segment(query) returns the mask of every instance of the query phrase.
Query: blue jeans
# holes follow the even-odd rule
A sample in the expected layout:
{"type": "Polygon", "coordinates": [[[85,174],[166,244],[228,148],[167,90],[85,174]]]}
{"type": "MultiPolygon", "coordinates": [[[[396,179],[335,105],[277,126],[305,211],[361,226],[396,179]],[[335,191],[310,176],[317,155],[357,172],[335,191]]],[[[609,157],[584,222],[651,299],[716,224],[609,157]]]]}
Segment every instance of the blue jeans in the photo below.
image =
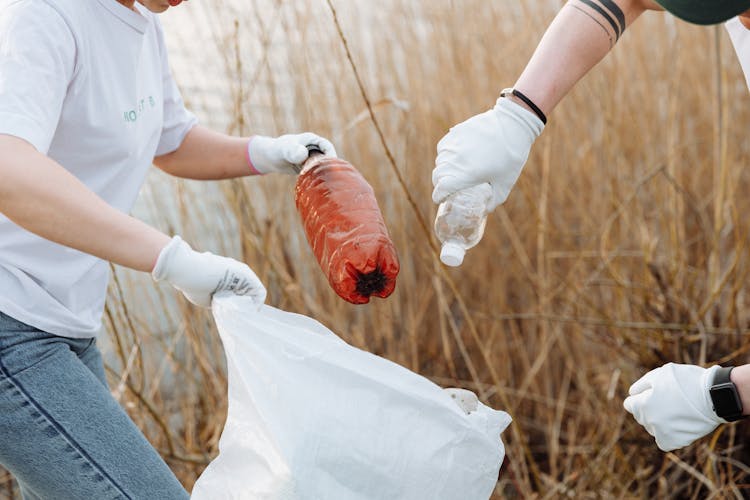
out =
{"type": "Polygon", "coordinates": [[[19,482],[24,499],[94,499],[98,500],[115,499],[188,499],[187,493],[165,463],[109,392],[100,353],[93,339],[69,339],[45,333],[0,313],[0,464],[12,473],[19,482]]]}

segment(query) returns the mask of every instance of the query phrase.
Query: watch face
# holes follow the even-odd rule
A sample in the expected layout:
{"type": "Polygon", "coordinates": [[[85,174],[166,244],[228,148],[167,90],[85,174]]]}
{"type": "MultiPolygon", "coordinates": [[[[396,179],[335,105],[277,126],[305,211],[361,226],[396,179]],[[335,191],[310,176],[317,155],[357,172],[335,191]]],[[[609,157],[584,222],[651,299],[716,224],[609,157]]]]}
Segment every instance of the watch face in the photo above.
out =
{"type": "Polygon", "coordinates": [[[733,384],[729,383],[727,384],[722,384],[712,387],[710,392],[716,414],[721,417],[738,414],[741,410],[741,405],[739,401],[733,384]]]}

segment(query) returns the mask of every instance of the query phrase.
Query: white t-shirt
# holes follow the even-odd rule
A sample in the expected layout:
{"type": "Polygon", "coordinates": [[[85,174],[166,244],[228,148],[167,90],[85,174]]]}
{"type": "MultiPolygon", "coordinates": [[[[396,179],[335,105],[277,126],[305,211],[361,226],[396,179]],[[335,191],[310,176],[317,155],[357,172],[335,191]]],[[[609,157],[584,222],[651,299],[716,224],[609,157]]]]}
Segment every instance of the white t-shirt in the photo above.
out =
{"type": "MultiPolygon", "coordinates": [[[[139,13],[128,9],[115,0],[0,0],[0,133],[20,137],[63,166],[108,203],[124,212],[130,211],[154,157],[176,150],[197,120],[187,111],[169,70],[162,29],[157,17],[138,5],[139,13]]],[[[100,331],[110,264],[95,257],[48,241],[22,229],[0,214],[0,312],[54,335],[78,338],[93,337],[100,331]]]]}
{"type": "Polygon", "coordinates": [[[734,18],[726,23],[726,27],[738,56],[749,87],[750,87],[750,30],[744,27],[738,18],[734,18]]]}

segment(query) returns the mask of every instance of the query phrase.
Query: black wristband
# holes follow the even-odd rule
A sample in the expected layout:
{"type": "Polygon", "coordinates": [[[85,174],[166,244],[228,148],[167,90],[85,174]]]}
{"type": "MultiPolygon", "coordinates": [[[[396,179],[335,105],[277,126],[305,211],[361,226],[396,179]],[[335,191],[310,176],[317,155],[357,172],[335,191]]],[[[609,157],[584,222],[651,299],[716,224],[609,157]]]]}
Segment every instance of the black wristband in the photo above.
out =
{"type": "Polygon", "coordinates": [[[505,97],[510,94],[518,98],[526,104],[538,117],[546,126],[547,122],[547,117],[535,103],[521,92],[513,88],[509,88],[502,91],[500,95],[501,97],[505,97]]]}

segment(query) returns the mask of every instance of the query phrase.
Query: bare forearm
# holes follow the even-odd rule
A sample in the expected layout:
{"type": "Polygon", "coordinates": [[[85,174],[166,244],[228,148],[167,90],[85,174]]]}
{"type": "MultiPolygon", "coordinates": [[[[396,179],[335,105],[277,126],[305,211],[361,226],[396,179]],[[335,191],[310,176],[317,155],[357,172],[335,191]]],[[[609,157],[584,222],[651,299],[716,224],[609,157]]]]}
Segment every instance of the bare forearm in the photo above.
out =
{"type": "Polygon", "coordinates": [[[564,96],[568,94],[575,84],[608,54],[625,28],[631,24],[646,10],[660,9],[652,0],[570,0],[560,12],[551,24],[524,71],[516,83],[515,87],[529,97],[546,114],[550,114],[564,96]]]}
{"type": "Polygon", "coordinates": [[[10,136],[0,136],[0,149],[3,153],[0,165],[0,213],[27,230],[44,238],[60,244],[136,270],[150,272],[161,250],[169,241],[169,237],[144,223],[117,210],[106,203],[60,165],[38,152],[28,143],[10,136]]]}
{"type": "Polygon", "coordinates": [[[744,415],[750,415],[750,365],[746,364],[735,368],[731,371],[730,378],[737,388],[742,402],[744,415]]]}
{"type": "Polygon", "coordinates": [[[214,132],[198,125],[189,132],[179,149],[172,153],[156,158],[154,162],[157,167],[170,174],[178,177],[201,180],[216,180],[240,177],[249,175],[253,173],[247,162],[247,152],[248,138],[237,138],[214,132]]]}

